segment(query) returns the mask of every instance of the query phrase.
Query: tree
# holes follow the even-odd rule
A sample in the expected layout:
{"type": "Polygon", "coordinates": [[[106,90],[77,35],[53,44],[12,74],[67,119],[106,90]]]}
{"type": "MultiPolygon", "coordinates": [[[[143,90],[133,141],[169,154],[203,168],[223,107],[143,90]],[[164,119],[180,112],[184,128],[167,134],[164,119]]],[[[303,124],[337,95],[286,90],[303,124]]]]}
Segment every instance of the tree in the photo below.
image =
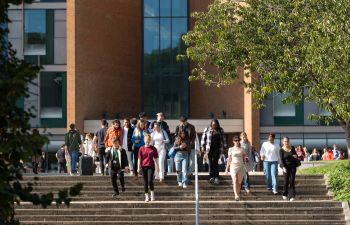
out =
{"type": "MultiPolygon", "coordinates": [[[[10,22],[7,17],[7,11],[9,3],[16,4],[21,4],[23,0],[2,0],[0,4],[0,101],[0,200],[0,224],[18,224],[14,217],[15,213],[15,204],[21,201],[28,201],[38,205],[45,207],[49,205],[54,201],[58,204],[64,202],[67,206],[71,200],[71,197],[79,194],[83,184],[77,184],[69,189],[61,190],[57,198],[51,193],[46,194],[41,196],[32,192],[34,184],[30,183],[24,185],[22,181],[22,174],[24,169],[22,159],[26,159],[38,149],[48,142],[47,138],[42,136],[33,134],[28,120],[33,116],[33,109],[25,110],[16,104],[18,100],[28,96],[28,90],[27,86],[37,75],[40,68],[29,64],[22,60],[16,59],[16,52],[12,49],[11,44],[6,39],[8,31],[5,25],[10,22]]],[[[27,0],[24,2],[28,3],[31,2],[27,0]]]]}
{"type": "Polygon", "coordinates": [[[329,1],[303,0],[247,0],[243,2],[216,0],[209,8],[207,13],[201,12],[192,14],[196,22],[194,28],[182,37],[188,47],[186,54],[180,58],[188,57],[197,63],[190,76],[190,80],[203,80],[208,84],[225,85],[234,82],[239,76],[237,68],[244,68],[244,75],[252,78],[252,82],[244,83],[253,96],[256,106],[263,107],[263,100],[269,95],[275,93],[284,93],[283,103],[299,103],[304,100],[314,102],[321,108],[329,112],[329,116],[323,116],[315,114],[309,115],[310,119],[321,119],[328,123],[335,120],[344,128],[348,149],[348,156],[350,153],[350,23],[348,19],[350,15],[350,2],[345,0],[329,1]],[[217,73],[213,74],[207,71],[207,66],[214,66],[218,68],[217,73]]]}

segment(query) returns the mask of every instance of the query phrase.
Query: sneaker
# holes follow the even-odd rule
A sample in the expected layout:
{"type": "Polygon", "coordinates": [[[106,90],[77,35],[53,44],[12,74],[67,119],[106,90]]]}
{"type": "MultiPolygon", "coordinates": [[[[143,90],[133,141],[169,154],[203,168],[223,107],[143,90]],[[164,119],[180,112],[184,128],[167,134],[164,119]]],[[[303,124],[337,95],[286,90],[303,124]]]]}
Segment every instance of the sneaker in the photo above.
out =
{"type": "Polygon", "coordinates": [[[125,187],[122,187],[121,191],[124,192],[125,192],[125,187]]]}
{"type": "Polygon", "coordinates": [[[178,182],[178,186],[181,187],[182,185],[182,183],[180,182],[178,182]]]}
{"type": "Polygon", "coordinates": [[[250,189],[245,189],[246,193],[250,193],[250,189]]]}
{"type": "Polygon", "coordinates": [[[162,183],[164,182],[164,179],[159,179],[159,182],[162,183]]]}
{"type": "Polygon", "coordinates": [[[235,199],[235,201],[239,201],[240,200],[239,196],[236,196],[235,199]]]}
{"type": "Polygon", "coordinates": [[[295,200],[294,198],[290,198],[289,202],[290,201],[291,202],[295,200]]]}
{"type": "Polygon", "coordinates": [[[134,172],[132,171],[130,171],[130,175],[133,176],[134,174],[134,172]]]}
{"type": "Polygon", "coordinates": [[[113,198],[118,196],[119,194],[119,192],[114,192],[112,196],[113,198]]]}
{"type": "Polygon", "coordinates": [[[147,192],[145,195],[145,202],[149,202],[150,198],[149,200],[149,196],[147,192]]]}
{"type": "Polygon", "coordinates": [[[182,187],[185,189],[187,188],[187,185],[185,184],[184,183],[182,187]]]}
{"type": "Polygon", "coordinates": [[[282,196],[283,200],[287,200],[287,196],[282,196]]]}
{"type": "Polygon", "coordinates": [[[214,180],[214,184],[219,184],[220,183],[219,178],[215,178],[214,180]]]}
{"type": "Polygon", "coordinates": [[[276,195],[279,193],[277,191],[273,191],[273,194],[276,195]]]}
{"type": "Polygon", "coordinates": [[[154,191],[151,191],[151,196],[150,200],[153,201],[155,201],[155,198],[154,191]]]}
{"type": "Polygon", "coordinates": [[[209,181],[210,183],[214,183],[214,178],[210,178],[209,181]]]}

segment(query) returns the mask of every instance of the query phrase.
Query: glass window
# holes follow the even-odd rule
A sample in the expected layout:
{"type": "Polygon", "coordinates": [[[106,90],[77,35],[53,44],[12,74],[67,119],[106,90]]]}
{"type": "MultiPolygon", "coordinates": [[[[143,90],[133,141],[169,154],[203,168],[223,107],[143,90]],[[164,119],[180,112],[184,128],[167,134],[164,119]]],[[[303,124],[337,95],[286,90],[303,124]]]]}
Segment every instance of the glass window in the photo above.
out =
{"type": "Polygon", "coordinates": [[[187,0],[172,0],[172,16],[175,17],[179,16],[186,17],[187,17],[187,0]]]}
{"type": "Polygon", "coordinates": [[[24,17],[25,22],[24,23],[24,55],[46,55],[46,10],[25,10],[24,17]]]}
{"type": "Polygon", "coordinates": [[[54,29],[55,25],[54,20],[54,10],[50,9],[44,10],[30,10],[24,10],[24,58],[27,62],[35,64],[43,65],[54,64],[54,29]]]}
{"type": "Polygon", "coordinates": [[[144,17],[158,17],[159,15],[159,0],[144,0],[144,17]]]}
{"type": "MultiPolygon", "coordinates": [[[[180,62],[176,61],[177,54],[184,52],[185,48],[181,36],[187,32],[187,25],[188,21],[187,14],[187,7],[183,8],[186,12],[183,18],[179,17],[172,17],[171,13],[174,6],[175,1],[167,0],[156,1],[144,0],[144,40],[143,77],[143,109],[150,115],[154,115],[158,112],[163,112],[167,118],[177,118],[182,114],[188,114],[188,110],[189,96],[187,62],[180,62]],[[159,15],[155,12],[158,10],[160,11],[159,15]],[[158,9],[158,3],[160,4],[158,9]]],[[[181,4],[175,6],[181,8],[181,4]]]]}
{"type": "Polygon", "coordinates": [[[63,114],[63,72],[41,72],[40,79],[40,118],[62,118],[63,114]]]}
{"type": "Polygon", "coordinates": [[[171,15],[171,0],[160,0],[160,16],[163,17],[170,17],[171,15]]]}
{"type": "Polygon", "coordinates": [[[284,104],[282,103],[282,99],[285,98],[286,94],[275,94],[273,98],[273,106],[274,114],[272,114],[276,117],[295,117],[296,115],[295,104],[284,104]]]}

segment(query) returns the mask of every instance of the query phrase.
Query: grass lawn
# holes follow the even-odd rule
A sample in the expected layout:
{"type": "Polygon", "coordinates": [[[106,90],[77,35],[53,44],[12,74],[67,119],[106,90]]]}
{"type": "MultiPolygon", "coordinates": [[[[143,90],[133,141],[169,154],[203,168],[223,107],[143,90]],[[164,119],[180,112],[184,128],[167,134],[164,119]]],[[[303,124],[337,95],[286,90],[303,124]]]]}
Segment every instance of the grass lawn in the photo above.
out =
{"type": "Polygon", "coordinates": [[[314,167],[303,169],[298,171],[298,174],[323,174],[327,175],[331,191],[334,193],[336,199],[340,201],[345,201],[350,202],[350,168],[348,165],[348,161],[346,160],[341,160],[339,161],[331,161],[328,163],[324,165],[318,167],[314,167]]]}

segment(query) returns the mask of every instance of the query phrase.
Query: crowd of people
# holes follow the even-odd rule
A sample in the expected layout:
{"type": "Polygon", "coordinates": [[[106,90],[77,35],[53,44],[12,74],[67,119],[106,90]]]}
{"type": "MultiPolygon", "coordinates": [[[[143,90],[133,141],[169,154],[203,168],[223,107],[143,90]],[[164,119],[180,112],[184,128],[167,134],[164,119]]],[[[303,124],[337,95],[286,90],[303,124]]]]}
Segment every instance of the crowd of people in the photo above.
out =
{"type": "Polygon", "coordinates": [[[267,141],[262,144],[259,154],[251,144],[245,132],[233,138],[233,147],[229,148],[226,157],[223,150],[227,149],[226,135],[218,120],[214,118],[204,130],[200,140],[197,134],[195,127],[187,121],[187,117],[183,114],[179,119],[179,123],[175,130],[173,137],[162,113],[157,113],[157,120],[152,122],[148,121],[146,112],[139,113],[139,119],[132,119],[126,118],[122,121],[114,119],[110,128],[105,118],[101,120],[101,128],[93,134],[87,134],[84,143],[74,124],[70,124],[70,129],[65,136],[65,143],[57,153],[58,165],[59,172],[67,172],[72,176],[77,175],[77,165],[79,154],[87,154],[93,157],[97,171],[103,175],[110,175],[114,192],[113,197],[119,195],[117,181],[119,177],[121,191],[125,193],[124,173],[137,177],[142,175],[144,182],[145,201],[155,201],[154,186],[154,178],[163,183],[168,172],[172,172],[174,167],[177,175],[177,182],[179,187],[186,188],[191,182],[191,176],[194,172],[195,154],[203,155],[203,164],[208,167],[209,177],[209,182],[216,185],[220,184],[219,172],[221,171],[231,175],[235,199],[239,202],[241,187],[249,194],[251,185],[248,172],[256,171],[257,163],[261,160],[263,165],[266,189],[271,190],[273,194],[278,194],[278,165],[283,170],[284,178],[284,187],[282,197],[291,201],[295,200],[295,179],[296,169],[303,160],[325,160],[342,159],[343,155],[335,144],[333,149],[326,148],[322,157],[315,148],[309,155],[307,149],[300,146],[294,147],[290,145],[288,136],[283,138],[282,146],[275,142],[275,134],[269,134],[267,141]],[[169,157],[168,152],[175,152],[174,156],[169,157]]]}

